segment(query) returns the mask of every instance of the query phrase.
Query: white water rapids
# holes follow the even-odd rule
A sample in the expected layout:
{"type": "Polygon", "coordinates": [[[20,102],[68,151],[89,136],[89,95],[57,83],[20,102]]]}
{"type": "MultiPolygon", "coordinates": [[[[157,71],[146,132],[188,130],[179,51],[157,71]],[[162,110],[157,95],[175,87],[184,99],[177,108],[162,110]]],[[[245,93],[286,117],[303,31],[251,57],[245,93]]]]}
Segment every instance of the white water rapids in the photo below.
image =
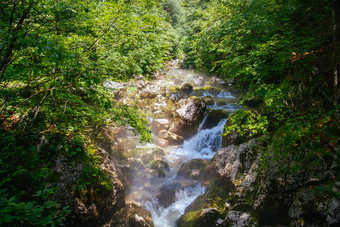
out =
{"type": "MultiPolygon", "coordinates": [[[[136,186],[135,193],[139,193],[142,198],[141,203],[147,210],[151,212],[155,227],[172,227],[176,226],[176,221],[185,213],[185,209],[199,196],[205,193],[205,187],[197,181],[190,179],[186,179],[177,175],[182,164],[194,159],[203,159],[210,160],[221,147],[222,140],[223,128],[227,120],[226,118],[221,120],[208,128],[203,126],[208,120],[209,110],[202,121],[197,133],[189,139],[185,140],[181,146],[170,146],[163,149],[165,154],[164,158],[169,165],[169,170],[164,177],[151,180],[151,183],[147,186],[148,190],[138,191],[137,187],[140,188],[146,187],[140,185],[136,186]],[[172,192],[172,197],[164,208],[163,204],[158,200],[163,192],[163,199],[169,197],[172,192]]],[[[236,99],[230,92],[222,91],[213,95],[207,91],[203,91],[201,96],[212,96],[215,100],[215,104],[206,108],[213,110],[221,109],[228,112],[232,112],[240,108],[234,105],[236,99]],[[216,101],[223,100],[224,105],[217,105],[216,101]]],[[[194,80],[203,76],[184,70],[177,69],[172,72],[177,78],[181,78],[183,83],[189,79],[194,80]]],[[[160,81],[160,83],[166,83],[173,86],[175,79],[171,81],[160,81]]],[[[148,145],[151,149],[155,146],[150,144],[148,145]]],[[[132,192],[135,191],[132,186],[132,192]]]]}
{"type": "MultiPolygon", "coordinates": [[[[223,129],[226,119],[222,119],[218,124],[218,125],[210,129],[204,129],[199,131],[195,136],[190,139],[185,141],[182,147],[175,149],[168,150],[167,157],[170,163],[174,163],[179,160],[183,163],[183,162],[194,159],[211,159],[221,146],[223,129]]],[[[205,187],[198,183],[194,186],[190,186],[176,191],[176,201],[167,208],[160,206],[156,198],[154,198],[150,201],[146,201],[145,208],[151,212],[155,227],[171,227],[176,226],[175,221],[185,212],[185,208],[191,204],[197,197],[205,192],[205,187]]],[[[173,175],[172,177],[165,179],[162,185],[171,185],[172,181],[176,180],[177,176],[173,175]]],[[[173,173],[178,170],[172,169],[173,173]]]]}

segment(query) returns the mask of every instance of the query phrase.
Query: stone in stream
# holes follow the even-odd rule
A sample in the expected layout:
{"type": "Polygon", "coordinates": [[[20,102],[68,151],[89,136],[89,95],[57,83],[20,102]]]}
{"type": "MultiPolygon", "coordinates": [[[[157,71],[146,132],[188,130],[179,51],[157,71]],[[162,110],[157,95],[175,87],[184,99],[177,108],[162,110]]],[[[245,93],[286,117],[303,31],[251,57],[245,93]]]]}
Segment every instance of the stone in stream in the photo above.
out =
{"type": "Polygon", "coordinates": [[[176,105],[175,118],[173,121],[169,131],[176,134],[181,136],[184,138],[188,138],[192,136],[197,132],[199,124],[199,121],[202,117],[206,107],[201,101],[200,99],[194,96],[191,97],[187,99],[185,99],[180,100],[176,105]]]}
{"type": "Polygon", "coordinates": [[[182,92],[187,95],[189,95],[193,90],[193,86],[189,83],[185,83],[181,88],[181,92],[182,92]]]}
{"type": "Polygon", "coordinates": [[[139,96],[143,99],[150,98],[148,99],[152,99],[154,98],[159,94],[160,94],[164,93],[163,88],[158,85],[154,84],[147,84],[143,90],[139,92],[139,96]]]}
{"type": "Polygon", "coordinates": [[[216,126],[222,119],[226,119],[229,115],[229,114],[222,110],[216,110],[212,109],[207,113],[208,115],[205,120],[201,126],[201,129],[210,129],[216,126]]]}
{"type": "Polygon", "coordinates": [[[198,180],[202,183],[204,184],[206,175],[206,171],[205,171],[209,163],[208,160],[204,159],[193,159],[182,164],[179,171],[178,172],[178,176],[182,176],[188,178],[195,179],[193,180],[198,180]]]}
{"type": "Polygon", "coordinates": [[[205,104],[207,106],[213,106],[215,103],[215,101],[213,97],[209,95],[210,96],[207,96],[201,97],[201,99],[205,104]]]}
{"type": "Polygon", "coordinates": [[[169,128],[169,124],[170,124],[168,119],[154,119],[151,125],[152,127],[152,129],[153,133],[158,134],[159,131],[162,130],[168,130],[169,128]]]}
{"type": "Polygon", "coordinates": [[[177,135],[171,132],[164,130],[162,130],[158,132],[158,137],[164,140],[167,140],[169,145],[179,145],[183,144],[184,140],[182,136],[177,135]]]}
{"type": "Polygon", "coordinates": [[[104,225],[103,227],[114,227],[118,226],[135,227],[153,227],[154,225],[151,213],[144,208],[134,203],[128,203],[125,208],[121,210],[115,215],[116,217],[109,222],[104,225]]]}
{"type": "Polygon", "coordinates": [[[181,178],[177,178],[177,180],[168,184],[162,186],[159,190],[159,192],[156,197],[160,206],[166,208],[172,204],[176,201],[176,192],[177,192],[186,188],[187,187],[193,187],[197,185],[198,181],[187,179],[181,178]]]}

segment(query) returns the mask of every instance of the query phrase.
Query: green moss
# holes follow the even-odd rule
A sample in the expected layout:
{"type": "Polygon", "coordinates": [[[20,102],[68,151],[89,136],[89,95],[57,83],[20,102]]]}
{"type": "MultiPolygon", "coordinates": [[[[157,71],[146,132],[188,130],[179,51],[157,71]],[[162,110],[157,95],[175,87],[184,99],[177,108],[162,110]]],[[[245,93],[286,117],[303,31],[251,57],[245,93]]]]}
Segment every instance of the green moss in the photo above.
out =
{"type": "Polygon", "coordinates": [[[201,213],[201,210],[197,210],[199,211],[195,211],[189,212],[184,215],[183,215],[178,224],[179,224],[180,227],[195,227],[197,226],[196,222],[199,218],[201,213]]]}

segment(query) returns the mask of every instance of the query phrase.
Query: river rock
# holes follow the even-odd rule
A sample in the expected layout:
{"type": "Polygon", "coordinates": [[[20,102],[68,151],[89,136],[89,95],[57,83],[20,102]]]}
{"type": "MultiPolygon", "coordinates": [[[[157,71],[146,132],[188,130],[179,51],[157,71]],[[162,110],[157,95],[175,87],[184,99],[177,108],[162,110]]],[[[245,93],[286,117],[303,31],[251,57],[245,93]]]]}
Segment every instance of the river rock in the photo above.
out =
{"type": "Polygon", "coordinates": [[[187,99],[183,99],[179,101],[176,107],[175,116],[175,118],[172,123],[169,131],[176,134],[181,136],[184,138],[188,138],[192,136],[197,131],[199,123],[199,121],[202,117],[206,107],[205,106],[200,100],[200,99],[194,96],[191,97],[187,99]]]}
{"type": "Polygon", "coordinates": [[[164,130],[162,130],[158,132],[158,138],[160,138],[169,142],[167,143],[170,145],[179,145],[183,144],[184,140],[182,136],[177,135],[171,132],[164,130]]]}
{"type": "Polygon", "coordinates": [[[150,99],[151,99],[155,98],[158,94],[162,94],[164,92],[162,88],[158,85],[154,84],[147,84],[143,90],[139,92],[139,96],[143,99],[149,98],[150,99]]]}
{"type": "Polygon", "coordinates": [[[191,92],[192,94],[193,88],[193,86],[189,83],[185,83],[181,88],[181,92],[184,94],[189,95],[191,92]]]}
{"type": "Polygon", "coordinates": [[[202,102],[204,102],[206,106],[213,106],[215,103],[215,101],[213,97],[209,95],[210,96],[207,96],[201,97],[202,102]]]}
{"type": "Polygon", "coordinates": [[[225,81],[223,79],[215,77],[212,77],[209,82],[210,85],[224,85],[225,83],[225,81]]]}
{"type": "Polygon", "coordinates": [[[116,215],[114,219],[113,219],[102,227],[115,227],[119,226],[134,227],[153,227],[154,225],[151,213],[144,208],[134,203],[131,203],[127,204],[126,208],[120,210],[116,215]]]}
{"type": "Polygon", "coordinates": [[[151,125],[152,127],[152,129],[153,133],[158,134],[159,131],[162,130],[167,130],[169,129],[169,125],[170,123],[168,119],[154,119],[151,125]]]}
{"type": "Polygon", "coordinates": [[[222,119],[226,119],[228,117],[228,113],[222,110],[217,110],[211,109],[213,110],[209,110],[208,115],[202,125],[202,129],[209,129],[215,127],[222,119]]]}
{"type": "Polygon", "coordinates": [[[204,78],[201,76],[197,76],[199,77],[195,77],[193,81],[193,84],[197,86],[204,86],[204,78]]]}
{"type": "Polygon", "coordinates": [[[205,109],[205,105],[200,101],[200,99],[194,96],[187,99],[181,100],[180,101],[177,106],[177,108],[175,112],[176,116],[177,117],[183,121],[191,123],[197,121],[202,115],[205,109]]]}
{"type": "Polygon", "coordinates": [[[187,162],[183,163],[179,171],[178,172],[178,176],[182,176],[188,178],[195,179],[193,180],[198,180],[204,183],[206,175],[205,174],[205,170],[208,165],[208,161],[204,159],[194,159],[187,162]]]}

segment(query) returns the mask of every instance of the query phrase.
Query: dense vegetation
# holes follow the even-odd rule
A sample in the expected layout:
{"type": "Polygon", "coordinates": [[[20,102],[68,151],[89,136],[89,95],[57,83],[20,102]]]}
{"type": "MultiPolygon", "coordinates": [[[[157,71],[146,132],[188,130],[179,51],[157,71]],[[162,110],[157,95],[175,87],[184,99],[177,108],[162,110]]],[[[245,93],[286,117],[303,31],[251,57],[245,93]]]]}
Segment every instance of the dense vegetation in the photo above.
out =
{"type": "Polygon", "coordinates": [[[173,57],[181,57],[187,66],[191,65],[200,70],[211,72],[228,81],[232,80],[249,91],[243,101],[254,103],[255,109],[238,111],[229,120],[234,123],[227,130],[235,130],[243,134],[267,135],[268,152],[263,154],[264,164],[274,158],[281,163],[282,171],[290,172],[300,170],[305,163],[336,162],[339,167],[339,99],[338,73],[340,61],[339,56],[339,0],[189,0],[118,0],[112,1],[68,0],[55,1],[43,0],[0,0],[0,7],[0,192],[0,224],[41,226],[61,223],[68,207],[60,208],[52,196],[58,189],[52,186],[57,177],[53,171],[57,157],[63,155],[73,162],[82,162],[85,166],[80,189],[88,184],[108,181],[99,169],[91,139],[101,126],[113,123],[133,126],[144,142],[150,139],[146,123],[137,110],[116,104],[111,93],[102,84],[107,80],[128,80],[139,74],[149,76],[163,67],[163,63],[173,57]]]}
{"type": "Polygon", "coordinates": [[[63,210],[52,198],[57,189],[51,186],[56,178],[53,170],[57,156],[63,155],[73,162],[83,162],[85,166],[80,188],[89,182],[106,181],[94,157],[95,152],[88,135],[93,135],[100,126],[114,122],[121,125],[128,124],[134,127],[144,141],[151,138],[146,126],[146,121],[133,109],[115,104],[111,92],[103,87],[103,82],[107,80],[127,80],[137,74],[150,75],[164,66],[161,64],[169,58],[173,49],[173,33],[170,16],[164,9],[162,1],[136,0],[101,1],[77,0],[50,1],[46,0],[1,0],[0,5],[0,129],[1,136],[0,145],[0,225],[7,223],[14,225],[45,225],[60,223],[67,207],[63,210]]]}
{"type": "Polygon", "coordinates": [[[250,110],[245,109],[235,113],[230,120],[233,124],[226,128],[226,132],[234,130],[243,134],[266,134],[270,146],[268,153],[263,154],[263,160],[274,155],[276,160],[280,160],[282,167],[282,171],[290,172],[299,170],[305,165],[336,161],[339,165],[339,152],[338,148],[339,136],[339,99],[338,73],[340,61],[339,54],[339,33],[337,29],[339,25],[339,2],[331,0],[298,1],[294,0],[284,1],[262,0],[253,1],[249,0],[187,0],[186,5],[188,14],[187,18],[190,29],[186,39],[188,57],[185,65],[193,65],[198,69],[214,73],[228,81],[235,81],[245,87],[249,91],[244,99],[245,103],[251,104],[257,108],[250,110]]]}

